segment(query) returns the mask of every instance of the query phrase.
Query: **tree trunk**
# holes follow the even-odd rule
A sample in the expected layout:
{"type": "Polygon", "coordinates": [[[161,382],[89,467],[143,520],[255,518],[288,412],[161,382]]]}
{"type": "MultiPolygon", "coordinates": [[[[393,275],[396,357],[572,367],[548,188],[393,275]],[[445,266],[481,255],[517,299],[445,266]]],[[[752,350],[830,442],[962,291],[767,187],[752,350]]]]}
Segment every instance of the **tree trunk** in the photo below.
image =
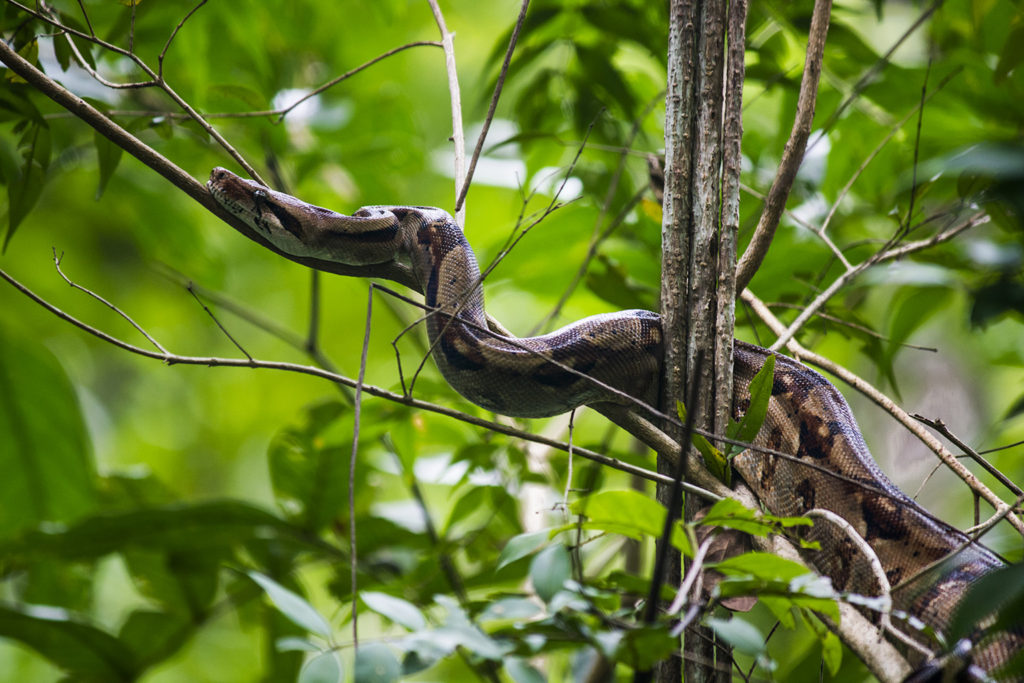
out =
{"type": "MultiPolygon", "coordinates": [[[[666,142],[661,309],[666,346],[663,382],[662,409],[674,414],[676,401],[685,395],[694,397],[686,409],[693,412],[695,427],[724,433],[731,405],[735,278],[735,234],[738,221],[740,102],[743,73],[743,30],[746,2],[671,0],[666,109],[666,142]],[[725,85],[727,17],[730,31],[728,104],[725,85]]],[[[658,669],[658,682],[728,680],[732,661],[728,649],[718,648],[718,667],[713,633],[698,624],[685,631],[682,667],[678,660],[664,662],[658,669]]],[[[681,567],[677,555],[668,567],[667,580],[678,585],[681,567]]],[[[691,520],[701,506],[698,499],[686,500],[684,519],[691,520]]],[[[669,486],[659,486],[658,499],[668,506],[669,486]]],[[[668,461],[659,462],[659,471],[669,472],[668,461]]],[[[670,434],[678,441],[684,437],[678,428],[670,434]]]]}

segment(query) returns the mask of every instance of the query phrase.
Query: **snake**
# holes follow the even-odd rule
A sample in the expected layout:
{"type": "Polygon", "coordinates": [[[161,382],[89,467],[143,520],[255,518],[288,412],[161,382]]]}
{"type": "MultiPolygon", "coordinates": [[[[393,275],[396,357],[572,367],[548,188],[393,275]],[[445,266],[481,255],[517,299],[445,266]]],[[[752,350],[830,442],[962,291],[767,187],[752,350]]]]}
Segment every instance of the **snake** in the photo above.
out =
{"type": "MultiPolygon", "coordinates": [[[[215,201],[283,254],[356,267],[395,262],[410,268],[423,295],[430,352],[443,377],[457,393],[482,408],[512,417],[539,418],[565,413],[581,406],[611,405],[630,408],[657,403],[664,341],[660,315],[647,310],[626,310],[587,317],[545,335],[519,338],[492,330],[485,312],[481,271],[463,231],[448,212],[434,207],[394,205],[366,206],[347,216],[303,201],[218,167],[211,172],[207,187],[215,201]]],[[[750,383],[770,355],[776,355],[773,383],[765,419],[752,447],[732,459],[732,465],[770,514],[793,517],[820,508],[841,516],[872,549],[892,590],[892,605],[938,633],[944,633],[970,586],[1006,565],[1002,559],[964,533],[932,516],[891,482],[872,457],[843,394],[820,374],[789,358],[736,339],[734,349],[734,414],[738,419],[750,407],[750,383]]],[[[812,533],[821,550],[811,551],[811,564],[841,592],[876,596],[883,586],[870,560],[849,533],[831,524],[818,523],[812,533]]],[[[979,679],[999,668],[1024,647],[1024,633],[1013,629],[992,634],[976,633],[962,671],[979,679]]]]}

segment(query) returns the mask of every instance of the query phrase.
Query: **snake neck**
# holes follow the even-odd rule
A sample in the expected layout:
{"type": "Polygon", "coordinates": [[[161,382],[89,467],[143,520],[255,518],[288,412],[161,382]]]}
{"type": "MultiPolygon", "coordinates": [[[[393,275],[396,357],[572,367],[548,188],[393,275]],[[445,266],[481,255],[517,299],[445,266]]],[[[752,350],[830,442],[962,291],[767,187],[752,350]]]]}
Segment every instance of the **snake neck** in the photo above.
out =
{"type": "Polygon", "coordinates": [[[388,207],[406,228],[406,250],[410,256],[412,268],[422,287],[425,305],[434,313],[428,313],[428,329],[433,342],[445,327],[456,332],[465,333],[462,327],[466,325],[486,328],[480,270],[474,254],[463,233],[448,213],[440,209],[388,207]]]}

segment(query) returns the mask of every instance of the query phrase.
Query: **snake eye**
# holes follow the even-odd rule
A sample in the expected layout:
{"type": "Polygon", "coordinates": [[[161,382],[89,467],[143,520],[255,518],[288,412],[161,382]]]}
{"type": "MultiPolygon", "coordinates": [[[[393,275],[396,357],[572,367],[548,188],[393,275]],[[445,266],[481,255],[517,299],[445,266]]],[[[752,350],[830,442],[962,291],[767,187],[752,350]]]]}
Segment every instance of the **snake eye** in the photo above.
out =
{"type": "Polygon", "coordinates": [[[253,196],[254,200],[258,202],[262,202],[266,200],[268,195],[266,191],[257,189],[253,191],[253,196]]]}

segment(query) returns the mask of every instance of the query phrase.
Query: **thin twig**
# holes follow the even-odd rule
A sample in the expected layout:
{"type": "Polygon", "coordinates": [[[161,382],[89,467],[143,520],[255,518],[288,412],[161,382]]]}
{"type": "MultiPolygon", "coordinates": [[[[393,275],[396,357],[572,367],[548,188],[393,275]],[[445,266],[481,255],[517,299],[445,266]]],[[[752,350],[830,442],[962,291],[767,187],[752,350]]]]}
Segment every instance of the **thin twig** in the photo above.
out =
{"type": "Polygon", "coordinates": [[[818,83],[820,77],[825,40],[828,29],[831,6],[831,0],[816,0],[809,30],[807,54],[798,98],[796,115],[790,136],[786,143],[775,179],[769,191],[761,217],[750,243],[737,265],[736,290],[741,292],[749,283],[767,253],[804,155],[813,119],[818,83]]]}
{"type": "Polygon", "coordinates": [[[493,120],[507,74],[511,59],[522,27],[525,19],[530,0],[522,0],[520,11],[512,32],[491,100],[464,179],[458,192],[455,207],[456,217],[462,209],[479,159],[491,124],[493,120]]]}
{"type": "Polygon", "coordinates": [[[930,419],[918,414],[911,414],[911,417],[934,429],[962,450],[972,459],[1014,494],[1019,495],[1024,494],[1021,488],[1011,481],[998,469],[965,442],[956,436],[941,419],[930,419]]]}
{"type": "MultiPolygon", "coordinates": [[[[49,98],[159,174],[220,219],[251,240],[292,261],[327,272],[360,277],[381,277],[415,288],[419,286],[410,268],[397,262],[368,266],[350,266],[333,261],[296,256],[281,250],[239,219],[228,212],[215,201],[206,188],[175,164],[144,143],[87,102],[53,80],[15,52],[7,42],[0,40],[0,61],[7,65],[11,70],[49,98]]],[[[74,33],[88,39],[88,34],[74,33]]]]}
{"type": "MultiPolygon", "coordinates": [[[[947,84],[962,71],[962,67],[954,70],[940,81],[938,85],[929,93],[901,119],[891,126],[888,132],[862,161],[846,183],[839,191],[828,213],[822,222],[820,228],[810,228],[822,236],[827,230],[841,203],[868,166],[912,117],[923,109],[924,105],[933,97],[944,89],[947,84]]],[[[845,267],[850,267],[847,262],[845,267]]]]}
{"type": "Polygon", "coordinates": [[[243,355],[252,361],[252,357],[230,333],[209,308],[201,300],[193,288],[190,285],[187,289],[195,300],[210,317],[221,331],[243,355]]]}
{"type": "Polygon", "coordinates": [[[158,56],[158,80],[163,81],[163,70],[164,60],[169,49],[173,41],[186,22],[202,7],[206,4],[208,0],[200,0],[179,22],[171,32],[158,56]]]}
{"type": "Polygon", "coordinates": [[[903,632],[893,626],[891,622],[892,599],[891,594],[891,586],[882,564],[874,550],[848,521],[831,510],[819,508],[814,508],[803,514],[809,517],[817,517],[828,521],[837,526],[856,547],[867,562],[878,584],[881,603],[880,616],[880,628],[895,637],[903,643],[928,658],[934,657],[934,653],[903,632]]]}
{"type": "MultiPolygon", "coordinates": [[[[212,367],[232,367],[279,370],[314,376],[354,388],[358,385],[358,381],[318,367],[286,362],[231,358],[186,356],[167,352],[155,352],[124,341],[92,326],[69,314],[47,301],[19,282],[5,271],[0,268],[0,276],[23,294],[54,315],[93,336],[131,353],[161,361],[169,365],[200,365],[212,367]]],[[[511,437],[542,444],[557,450],[568,451],[567,444],[500,423],[483,419],[443,406],[405,396],[372,385],[362,384],[362,393],[418,409],[432,412],[511,437]]],[[[671,478],[579,446],[572,446],[575,454],[606,466],[653,481],[668,483],[671,478]]],[[[698,486],[684,484],[685,490],[713,501],[723,497],[698,486]]]]}
{"type": "Polygon", "coordinates": [[[897,259],[909,254],[949,240],[966,230],[988,222],[990,218],[986,213],[978,212],[950,227],[937,233],[929,238],[907,243],[877,252],[860,263],[847,269],[841,274],[806,307],[769,348],[774,351],[786,345],[811,317],[836,293],[849,281],[867,269],[880,263],[897,259]]]}
{"type": "MultiPolygon", "coordinates": [[[[454,34],[448,30],[437,0],[428,0],[430,6],[441,35],[442,46],[445,54],[445,63],[451,104],[452,118],[452,138],[454,145],[454,175],[456,199],[460,195],[461,191],[467,180],[465,164],[465,143],[461,107],[461,99],[453,43],[454,34]]],[[[465,205],[457,207],[454,217],[460,228],[465,227],[465,205]]]]}
{"type": "MultiPolygon", "coordinates": [[[[348,474],[349,539],[351,560],[350,578],[353,596],[357,595],[357,547],[356,538],[357,530],[355,508],[355,492],[356,468],[361,421],[361,407],[370,336],[371,332],[373,289],[372,284],[368,289],[367,308],[362,349],[360,359],[360,365],[355,387],[353,422],[353,435],[348,474]]],[[[357,612],[356,599],[352,600],[352,633],[354,646],[358,647],[357,612]]]]}
{"type": "MultiPolygon", "coordinates": [[[[1012,509],[957,460],[955,456],[935,437],[890,398],[868,382],[844,367],[820,355],[806,349],[793,338],[786,343],[786,348],[797,360],[815,365],[835,375],[881,407],[917,437],[974,491],[987,501],[998,512],[1004,512],[1008,515],[1007,520],[1020,534],[1024,535],[1024,521],[1014,515],[1009,515],[1012,509]]],[[[782,335],[786,328],[753,292],[744,291],[741,296],[744,300],[775,334],[782,335]]]]}
{"type": "Polygon", "coordinates": [[[208,114],[207,119],[216,116],[278,116],[278,122],[284,119],[286,115],[307,100],[314,97],[382,60],[395,54],[414,47],[426,46],[441,47],[442,43],[435,41],[415,41],[397,47],[387,51],[338,76],[319,86],[287,106],[278,109],[252,112],[234,115],[228,114],[212,115],[208,114]]]}
{"type": "Polygon", "coordinates": [[[149,341],[156,348],[163,353],[168,353],[164,347],[129,316],[125,312],[109,301],[96,293],[73,282],[66,276],[61,267],[61,262],[63,258],[63,253],[58,257],[55,247],[53,250],[53,259],[56,270],[61,277],[71,287],[85,293],[103,304],[112,310],[125,320],[149,341]]]}
{"type": "MultiPolygon", "coordinates": [[[[882,69],[891,64],[891,57],[900,46],[919,28],[924,25],[926,21],[936,10],[942,4],[942,0],[936,0],[918,17],[890,47],[858,80],[844,100],[830,116],[822,126],[822,132],[827,133],[842,116],[848,106],[856,101],[865,88],[873,82],[876,76],[882,69]]],[[[820,140],[826,136],[822,135],[812,143],[811,148],[820,140]]]]}
{"type": "Polygon", "coordinates": [[[669,607],[666,612],[669,615],[677,614],[688,601],[687,597],[690,593],[697,578],[698,574],[704,573],[703,563],[709,549],[715,537],[713,532],[700,544],[691,563],[690,568],[685,577],[672,603],[669,607]]]}

